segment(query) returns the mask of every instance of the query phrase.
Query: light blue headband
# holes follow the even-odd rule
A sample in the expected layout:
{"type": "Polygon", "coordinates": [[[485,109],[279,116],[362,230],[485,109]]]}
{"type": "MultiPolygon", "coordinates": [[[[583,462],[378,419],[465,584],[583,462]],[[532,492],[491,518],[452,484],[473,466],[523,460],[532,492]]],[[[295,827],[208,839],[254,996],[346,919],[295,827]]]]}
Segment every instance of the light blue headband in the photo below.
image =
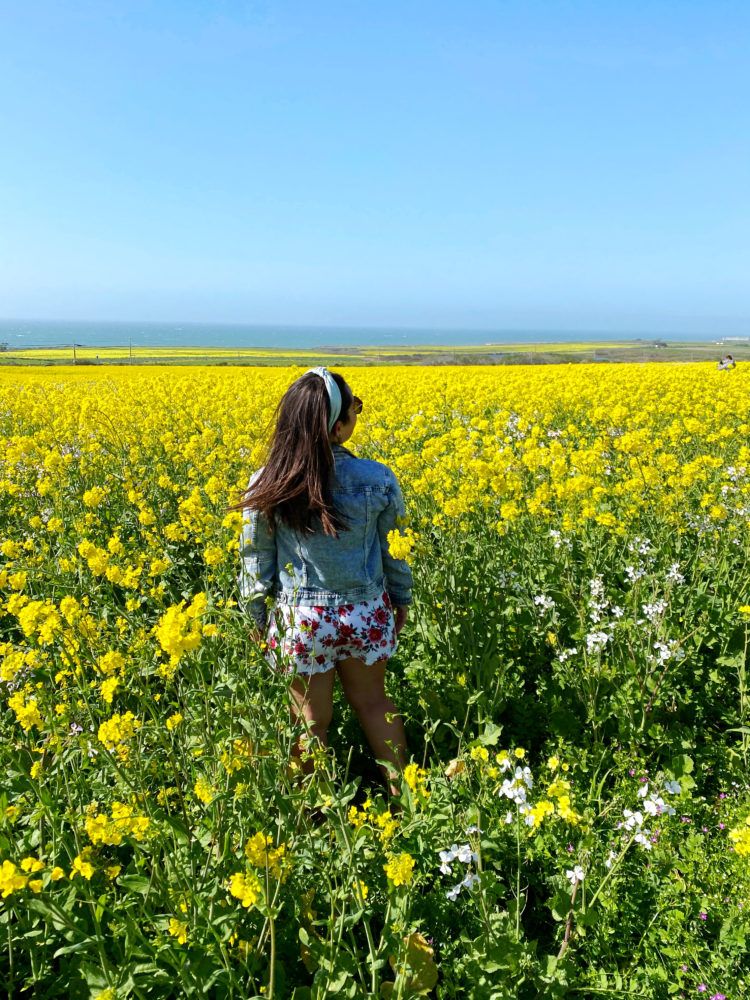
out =
{"type": "Polygon", "coordinates": [[[326,367],[318,367],[307,370],[304,374],[315,374],[322,378],[325,384],[329,399],[330,405],[330,415],[328,425],[329,434],[332,430],[334,425],[339,418],[341,412],[342,404],[341,392],[335,380],[332,375],[326,367]]]}

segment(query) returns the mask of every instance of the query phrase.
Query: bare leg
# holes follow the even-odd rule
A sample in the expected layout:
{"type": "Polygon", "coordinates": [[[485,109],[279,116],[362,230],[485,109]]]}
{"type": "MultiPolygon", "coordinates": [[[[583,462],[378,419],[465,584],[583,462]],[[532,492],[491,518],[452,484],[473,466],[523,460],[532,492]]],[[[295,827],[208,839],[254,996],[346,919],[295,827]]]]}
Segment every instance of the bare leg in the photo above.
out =
{"type": "MultiPolygon", "coordinates": [[[[336,672],[332,669],[325,672],[308,676],[296,675],[290,687],[290,711],[293,722],[302,722],[310,736],[315,736],[324,746],[328,745],[328,730],[332,717],[333,684],[336,672]]],[[[301,736],[296,745],[295,754],[301,757],[303,737],[301,736]]]]}
{"type": "Polygon", "coordinates": [[[392,766],[381,768],[391,794],[396,796],[400,789],[393,781],[393,770],[401,773],[406,763],[406,741],[403,722],[395,705],[386,694],[384,688],[386,661],[370,666],[365,665],[361,660],[350,658],[338,662],[337,669],[343,685],[345,696],[357,715],[375,758],[392,766]]]}

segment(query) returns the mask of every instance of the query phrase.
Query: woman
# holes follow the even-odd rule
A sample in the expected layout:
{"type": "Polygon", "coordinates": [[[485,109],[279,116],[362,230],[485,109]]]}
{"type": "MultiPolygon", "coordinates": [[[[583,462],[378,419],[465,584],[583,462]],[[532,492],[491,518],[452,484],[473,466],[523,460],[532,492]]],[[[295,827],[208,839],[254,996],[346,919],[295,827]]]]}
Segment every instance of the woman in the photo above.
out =
{"type": "MultiPolygon", "coordinates": [[[[382,463],[357,458],[342,445],[352,436],[362,405],[341,376],[319,367],[306,372],[289,387],[278,407],[266,465],[253,475],[237,509],[244,508],[239,585],[244,605],[256,624],[259,639],[268,627],[269,655],[295,672],[290,691],[292,715],[326,746],[332,711],[334,678],[337,673],[347,699],[355,711],[376,759],[399,772],[405,764],[406,748],[403,721],[383,688],[387,661],[395,649],[411,603],[412,577],[408,564],[389,555],[387,536],[404,517],[403,498],[394,473],[382,463]],[[267,622],[269,598],[273,599],[270,627],[267,622]]],[[[391,782],[391,794],[397,794],[398,787],[391,782]]]]}

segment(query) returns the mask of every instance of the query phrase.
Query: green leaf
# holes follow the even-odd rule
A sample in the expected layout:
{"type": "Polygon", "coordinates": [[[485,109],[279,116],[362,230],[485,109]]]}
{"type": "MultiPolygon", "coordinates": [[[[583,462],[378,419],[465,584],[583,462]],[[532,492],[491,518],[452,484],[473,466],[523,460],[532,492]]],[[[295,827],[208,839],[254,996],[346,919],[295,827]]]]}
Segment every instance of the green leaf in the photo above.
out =
{"type": "Polygon", "coordinates": [[[488,722],[483,733],[479,735],[478,739],[479,743],[485,746],[493,746],[497,745],[499,739],[503,729],[503,727],[491,722],[488,722]]]}
{"type": "Polygon", "coordinates": [[[175,817],[171,816],[164,816],[162,822],[174,832],[179,843],[187,844],[190,840],[190,835],[183,822],[175,817]]]}
{"type": "Polygon", "coordinates": [[[683,754],[674,758],[672,762],[675,775],[678,777],[691,774],[694,768],[694,761],[688,754],[683,754]]]}
{"type": "Polygon", "coordinates": [[[88,948],[89,946],[94,945],[93,939],[89,937],[85,938],[85,939],[75,943],[58,948],[53,954],[53,959],[66,955],[77,953],[88,948]]]}
{"type": "Polygon", "coordinates": [[[559,922],[565,919],[570,909],[570,892],[559,888],[554,897],[548,904],[551,910],[552,914],[554,920],[559,922]]]}
{"type": "Polygon", "coordinates": [[[118,879],[118,883],[126,889],[132,892],[136,892],[145,895],[149,892],[150,880],[144,876],[132,874],[123,876],[118,879]]]}
{"type": "Polygon", "coordinates": [[[81,974],[89,987],[101,990],[105,989],[108,985],[106,976],[103,970],[97,966],[81,964],[80,969],[81,974]]]}

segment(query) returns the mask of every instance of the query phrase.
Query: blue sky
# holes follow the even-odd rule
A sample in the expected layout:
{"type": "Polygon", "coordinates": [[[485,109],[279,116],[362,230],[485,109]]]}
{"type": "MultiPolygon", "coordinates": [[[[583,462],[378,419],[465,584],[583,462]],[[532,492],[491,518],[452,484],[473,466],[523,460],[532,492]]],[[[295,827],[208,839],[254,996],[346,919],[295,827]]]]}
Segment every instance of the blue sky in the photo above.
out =
{"type": "Polygon", "coordinates": [[[378,1],[82,0],[0,2],[0,317],[185,320],[261,323],[750,333],[750,4],[720,0],[597,0],[378,1]]]}

